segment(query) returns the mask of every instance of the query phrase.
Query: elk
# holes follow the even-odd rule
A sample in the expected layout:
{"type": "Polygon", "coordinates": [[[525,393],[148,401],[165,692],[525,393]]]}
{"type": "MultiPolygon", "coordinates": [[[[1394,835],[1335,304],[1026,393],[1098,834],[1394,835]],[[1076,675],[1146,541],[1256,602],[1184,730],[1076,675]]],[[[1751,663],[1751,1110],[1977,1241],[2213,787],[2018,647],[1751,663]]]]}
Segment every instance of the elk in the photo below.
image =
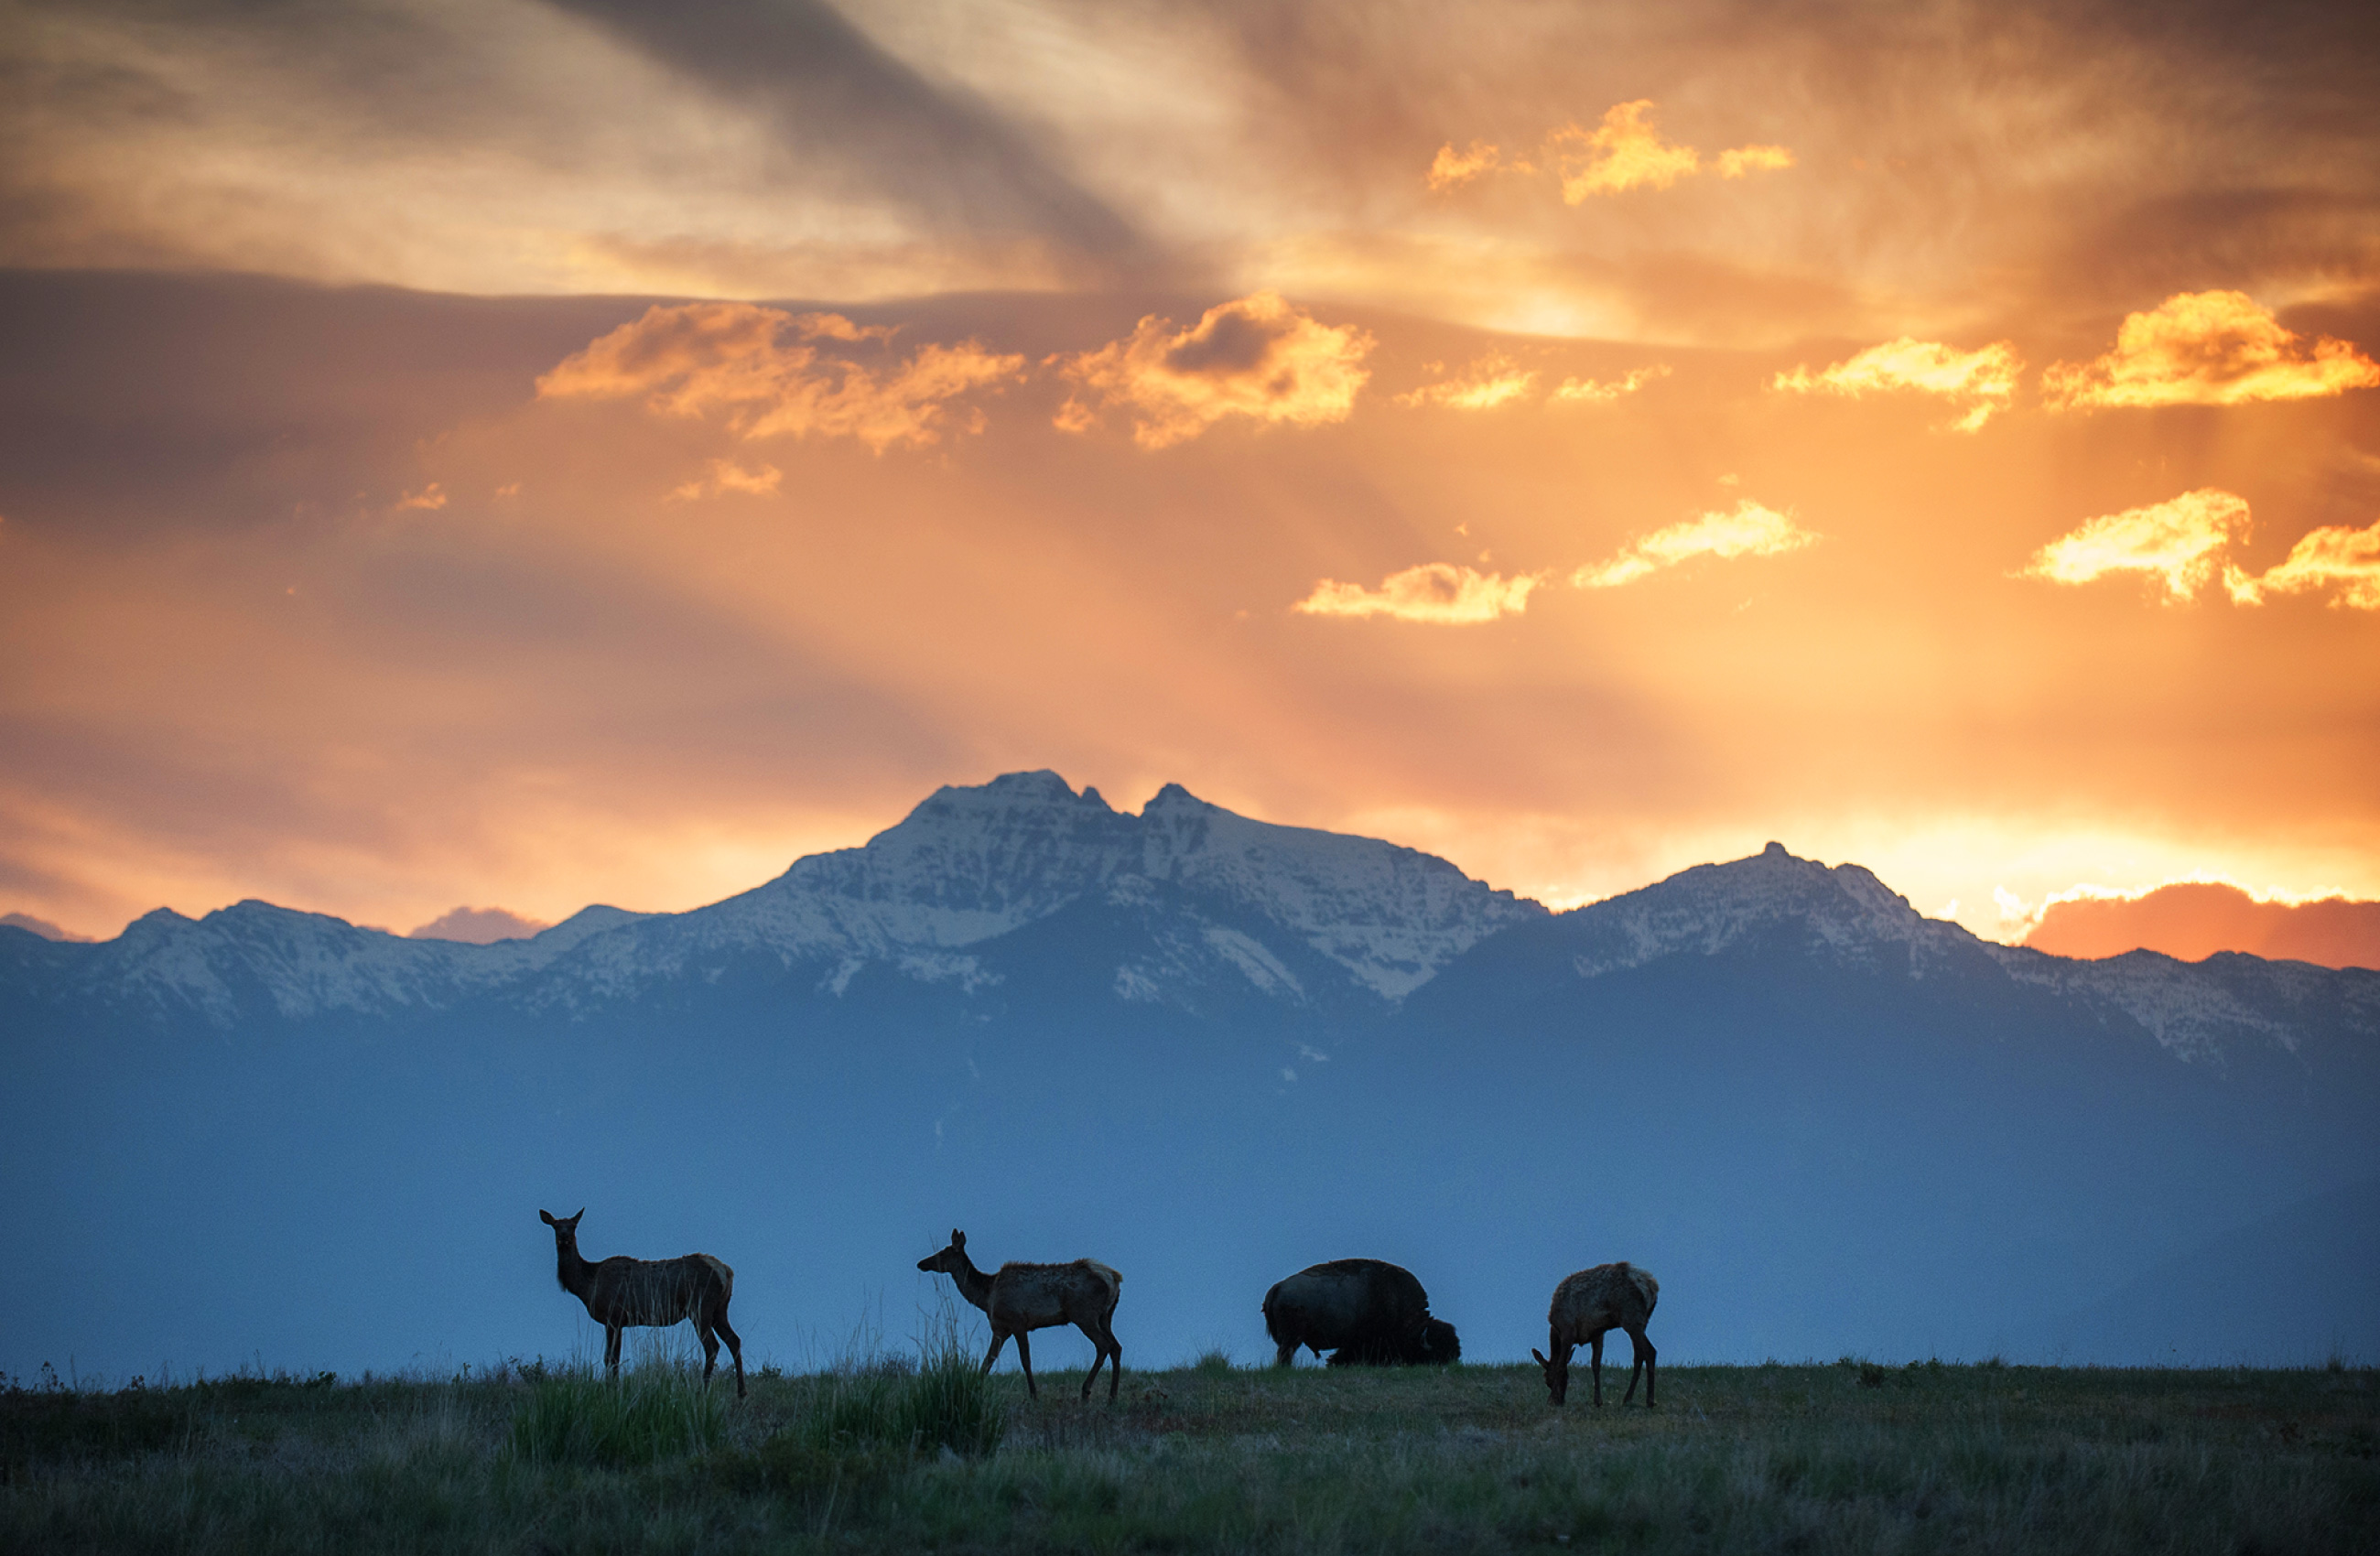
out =
{"type": "Polygon", "coordinates": [[[1623,1405],[1633,1399],[1639,1373],[1645,1378],[1647,1409],[1654,1407],[1657,1352],[1644,1331],[1658,1299],[1658,1282],[1650,1272],[1622,1261],[1577,1271],[1563,1279],[1555,1289],[1548,1310],[1550,1356],[1532,1351],[1542,1370],[1555,1406],[1565,1402],[1572,1347],[1583,1342],[1590,1345],[1595,1406],[1601,1406],[1600,1376],[1605,1332],[1614,1328],[1622,1329],[1631,1338],[1633,1367],[1623,1405]]]}
{"type": "Polygon", "coordinates": [[[691,1318],[705,1353],[704,1382],[710,1380],[721,1339],[724,1338],[733,1357],[738,1398],[747,1396],[739,1338],[727,1321],[735,1271],[722,1260],[699,1252],[664,1260],[644,1260],[618,1255],[592,1264],[578,1252],[576,1231],[585,1210],[560,1219],[540,1209],[540,1219],[554,1230],[557,1253],[557,1280],[562,1288],[583,1302],[590,1317],[606,1330],[605,1361],[610,1376],[617,1379],[623,1330],[627,1327],[668,1327],[691,1318]]]}
{"type": "Polygon", "coordinates": [[[1120,1380],[1121,1349],[1110,1322],[1120,1295],[1121,1274],[1099,1261],[1082,1258],[1069,1263],[1005,1263],[995,1274],[986,1275],[966,1256],[965,1233],[954,1229],[947,1247],[917,1262],[918,1270],[950,1274],[963,1298],[987,1314],[993,1336],[982,1368],[989,1373],[1008,1339],[1014,1335],[1030,1396],[1038,1399],[1026,1333],[1031,1330],[1073,1323],[1095,1344],[1095,1361],[1084,1382],[1081,1398],[1087,1402],[1102,1362],[1110,1364],[1111,1401],[1115,1400],[1120,1380]]]}
{"type": "Polygon", "coordinates": [[[1427,1295],[1416,1278],[1402,1268],[1378,1259],[1354,1258],[1315,1264],[1269,1289],[1261,1307],[1269,1334],[1277,1345],[1276,1366],[1289,1367],[1301,1345],[1319,1354],[1330,1350],[1330,1365],[1446,1364],[1460,1358],[1460,1343],[1453,1326],[1429,1315],[1427,1295]]]}

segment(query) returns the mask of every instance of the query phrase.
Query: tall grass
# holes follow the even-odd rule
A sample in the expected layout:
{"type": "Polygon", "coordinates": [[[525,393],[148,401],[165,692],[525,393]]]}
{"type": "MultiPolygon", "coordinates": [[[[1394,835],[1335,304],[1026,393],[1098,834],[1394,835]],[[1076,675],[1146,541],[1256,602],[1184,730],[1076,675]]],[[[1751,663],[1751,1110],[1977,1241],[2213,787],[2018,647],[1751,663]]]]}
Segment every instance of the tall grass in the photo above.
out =
{"type": "Polygon", "coordinates": [[[1053,1375],[1050,1399],[1030,1405],[1013,1374],[983,1378],[948,1325],[913,1356],[854,1355],[823,1373],[756,1375],[747,1402],[681,1369],[640,1366],[615,1386],[582,1368],[325,1385],[264,1378],[123,1392],[0,1389],[0,1550],[7,1552],[645,1550],[1293,1551],[1306,1553],[1604,1549],[1637,1552],[2022,1551],[2058,1556],[2138,1550],[2222,1556],[2255,1550],[2359,1555],[2380,1547],[2380,1374],[2355,1369],[2172,1371],[1882,1365],[1664,1368],[1661,1409],[1550,1407],[1535,1367],[1293,1370],[1199,1367],[1141,1375],[1119,1404],[1076,1403],[1053,1375]],[[678,1415],[638,1416],[638,1400],[674,1391],[678,1415]]]}
{"type": "Polygon", "coordinates": [[[572,1465],[617,1468],[651,1465],[711,1450],[722,1441],[724,1424],[722,1401],[697,1378],[674,1368],[639,1368],[615,1381],[599,1376],[589,1367],[551,1373],[533,1381],[512,1415],[507,1448],[514,1459],[539,1465],[572,1465]]]}

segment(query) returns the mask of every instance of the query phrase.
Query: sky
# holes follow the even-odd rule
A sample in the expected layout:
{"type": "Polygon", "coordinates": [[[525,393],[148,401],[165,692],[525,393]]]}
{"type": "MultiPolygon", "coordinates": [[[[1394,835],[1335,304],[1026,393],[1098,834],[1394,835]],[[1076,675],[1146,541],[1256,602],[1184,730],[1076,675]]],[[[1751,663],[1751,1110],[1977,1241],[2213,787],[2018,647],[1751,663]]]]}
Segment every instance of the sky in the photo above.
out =
{"type": "Polygon", "coordinates": [[[1872,869],[1922,910],[2015,940],[2073,902],[2115,913],[2180,881],[2141,917],[2244,950],[2295,902],[2380,900],[2380,17],[2334,5],[1293,5],[1010,0],[0,5],[0,915],[77,936],[255,897],[393,929],[485,935],[597,903],[693,908],[889,826],[936,785],[1046,767],[1135,809],[1167,781],[1257,818],[1389,837],[1561,907],[1764,845],[1872,869]]]}

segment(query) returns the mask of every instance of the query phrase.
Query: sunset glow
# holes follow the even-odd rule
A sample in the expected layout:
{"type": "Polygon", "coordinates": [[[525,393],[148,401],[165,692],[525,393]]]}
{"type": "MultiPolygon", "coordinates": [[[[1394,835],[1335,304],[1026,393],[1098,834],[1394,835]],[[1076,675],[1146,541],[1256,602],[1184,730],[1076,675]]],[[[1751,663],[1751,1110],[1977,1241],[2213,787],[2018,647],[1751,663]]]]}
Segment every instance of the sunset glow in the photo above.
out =
{"type": "Polygon", "coordinates": [[[2233,881],[2263,901],[2380,899],[2380,153],[2362,34],[2318,6],[2288,24],[2142,6],[1780,15],[1745,5],[1342,8],[940,0],[649,8],[621,0],[416,0],[295,9],[18,4],[0,31],[0,910],[97,937],[163,904],[192,914],[251,896],[386,927],[557,921],[587,904],[692,908],[890,826],[937,785],[1047,767],[1135,808],[1168,781],[1259,819],[1383,835],[1560,906],[1763,846],[1867,866],[1923,910],[2021,940],[2058,895],[2233,881]]]}

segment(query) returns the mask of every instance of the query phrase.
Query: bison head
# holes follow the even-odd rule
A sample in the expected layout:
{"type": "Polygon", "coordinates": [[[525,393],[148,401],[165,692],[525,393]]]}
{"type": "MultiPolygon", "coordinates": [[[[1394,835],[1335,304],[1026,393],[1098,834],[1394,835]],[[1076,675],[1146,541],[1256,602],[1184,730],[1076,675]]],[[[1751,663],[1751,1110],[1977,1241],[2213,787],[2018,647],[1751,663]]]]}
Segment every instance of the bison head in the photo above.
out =
{"type": "Polygon", "coordinates": [[[1424,1364],[1443,1366],[1458,1361],[1462,1353],[1455,1327],[1444,1320],[1433,1318],[1426,1321],[1420,1338],[1420,1354],[1417,1359],[1424,1364]]]}

